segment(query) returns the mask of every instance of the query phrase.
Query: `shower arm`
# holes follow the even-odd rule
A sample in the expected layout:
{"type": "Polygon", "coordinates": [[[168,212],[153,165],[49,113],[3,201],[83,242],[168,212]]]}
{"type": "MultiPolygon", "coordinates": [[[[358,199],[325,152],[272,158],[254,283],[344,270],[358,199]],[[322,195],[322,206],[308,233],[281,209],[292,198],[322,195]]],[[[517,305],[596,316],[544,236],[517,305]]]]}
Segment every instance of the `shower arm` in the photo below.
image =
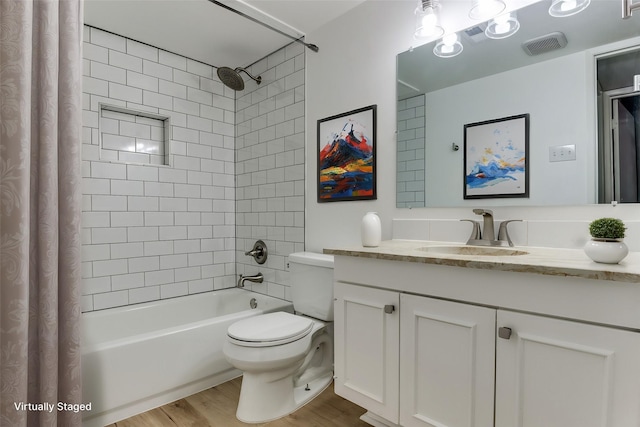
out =
{"type": "Polygon", "coordinates": [[[301,37],[295,37],[269,25],[255,18],[250,16],[227,5],[219,1],[215,0],[208,0],[212,3],[225,9],[235,13],[243,17],[261,25],[284,36],[289,38],[298,43],[302,44],[311,50],[315,52],[319,52],[319,48],[316,44],[307,43],[301,40],[301,37]]]}
{"type": "Polygon", "coordinates": [[[239,72],[243,72],[245,73],[251,78],[259,84],[261,83],[262,79],[262,77],[260,76],[255,77],[245,69],[241,67],[237,67],[236,69],[235,67],[235,71],[239,73],[239,72]]]}

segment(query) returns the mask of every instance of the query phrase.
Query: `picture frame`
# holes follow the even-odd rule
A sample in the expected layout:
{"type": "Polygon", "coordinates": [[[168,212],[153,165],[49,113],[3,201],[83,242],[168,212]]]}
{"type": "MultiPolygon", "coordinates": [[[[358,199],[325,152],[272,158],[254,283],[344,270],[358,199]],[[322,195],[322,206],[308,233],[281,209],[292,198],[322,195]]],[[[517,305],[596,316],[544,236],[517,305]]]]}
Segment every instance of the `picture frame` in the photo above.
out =
{"type": "Polygon", "coordinates": [[[464,193],[464,199],[509,198],[529,198],[529,114],[521,114],[512,116],[464,125],[464,175],[463,179],[464,193]]]}
{"type": "Polygon", "coordinates": [[[370,105],[365,107],[317,120],[317,148],[318,152],[317,173],[317,199],[318,203],[341,201],[372,200],[377,199],[376,188],[376,117],[377,105],[370,105]]]}

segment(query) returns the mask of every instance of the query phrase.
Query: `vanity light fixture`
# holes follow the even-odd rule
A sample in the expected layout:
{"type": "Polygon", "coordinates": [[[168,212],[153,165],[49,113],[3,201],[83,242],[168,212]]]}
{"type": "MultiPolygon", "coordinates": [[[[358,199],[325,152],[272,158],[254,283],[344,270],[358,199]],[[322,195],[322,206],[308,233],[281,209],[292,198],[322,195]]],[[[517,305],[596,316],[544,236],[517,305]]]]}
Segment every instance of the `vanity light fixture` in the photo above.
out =
{"type": "Polygon", "coordinates": [[[580,12],[587,8],[589,5],[591,0],[553,0],[551,5],[549,9],[549,14],[554,17],[566,17],[571,16],[580,12]]]}
{"type": "Polygon", "coordinates": [[[485,30],[485,34],[488,38],[495,39],[501,39],[509,37],[516,33],[520,29],[520,24],[516,16],[516,12],[512,12],[510,13],[502,14],[491,20],[485,30]]]}
{"type": "Polygon", "coordinates": [[[469,12],[469,18],[476,20],[487,20],[496,16],[502,12],[506,8],[506,4],[501,0],[473,0],[472,8],[469,12]]]}
{"type": "Polygon", "coordinates": [[[442,38],[436,45],[433,50],[433,53],[437,56],[443,58],[449,58],[459,55],[463,50],[463,46],[460,42],[456,33],[449,33],[442,38]]]}
{"type": "Polygon", "coordinates": [[[436,39],[444,34],[444,29],[439,24],[438,11],[440,7],[439,1],[435,0],[418,0],[418,4],[415,10],[416,20],[416,27],[414,35],[415,39],[424,41],[436,39]]]}

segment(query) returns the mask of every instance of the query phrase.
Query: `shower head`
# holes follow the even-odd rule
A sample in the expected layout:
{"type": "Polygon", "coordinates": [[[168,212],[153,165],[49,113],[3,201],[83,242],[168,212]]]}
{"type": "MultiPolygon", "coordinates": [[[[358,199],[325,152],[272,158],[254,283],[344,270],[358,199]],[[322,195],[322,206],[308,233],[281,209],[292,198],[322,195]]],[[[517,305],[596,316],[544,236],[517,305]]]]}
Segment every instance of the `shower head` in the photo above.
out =
{"type": "Polygon", "coordinates": [[[240,91],[244,89],[244,81],[239,73],[242,72],[246,73],[247,75],[259,84],[260,84],[262,79],[260,76],[255,77],[243,68],[239,67],[232,69],[229,67],[218,67],[217,74],[222,83],[228,87],[236,91],[240,91]]]}

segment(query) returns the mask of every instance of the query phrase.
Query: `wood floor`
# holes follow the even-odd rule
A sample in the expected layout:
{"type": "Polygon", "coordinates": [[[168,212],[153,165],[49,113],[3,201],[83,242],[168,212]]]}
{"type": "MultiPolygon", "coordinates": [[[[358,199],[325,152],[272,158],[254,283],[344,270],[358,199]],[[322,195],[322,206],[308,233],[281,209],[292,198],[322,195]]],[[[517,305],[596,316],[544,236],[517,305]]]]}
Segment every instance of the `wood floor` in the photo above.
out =
{"type": "Polygon", "coordinates": [[[332,384],[321,394],[293,414],[272,422],[260,424],[248,424],[238,421],[235,416],[241,383],[241,376],[226,383],[119,422],[106,427],[226,427],[249,426],[290,427],[371,427],[358,418],[366,411],[360,407],[334,394],[332,384]]]}

